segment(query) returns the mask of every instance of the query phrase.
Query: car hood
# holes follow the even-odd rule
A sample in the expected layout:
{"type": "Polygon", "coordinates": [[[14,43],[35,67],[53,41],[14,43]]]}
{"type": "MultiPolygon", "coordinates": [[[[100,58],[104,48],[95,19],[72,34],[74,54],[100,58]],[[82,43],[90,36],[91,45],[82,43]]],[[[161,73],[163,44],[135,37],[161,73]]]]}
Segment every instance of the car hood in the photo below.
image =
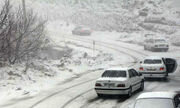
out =
{"type": "Polygon", "coordinates": [[[96,80],[99,81],[126,81],[127,79],[128,78],[120,77],[117,78],[113,77],[102,77],[96,80]]]}

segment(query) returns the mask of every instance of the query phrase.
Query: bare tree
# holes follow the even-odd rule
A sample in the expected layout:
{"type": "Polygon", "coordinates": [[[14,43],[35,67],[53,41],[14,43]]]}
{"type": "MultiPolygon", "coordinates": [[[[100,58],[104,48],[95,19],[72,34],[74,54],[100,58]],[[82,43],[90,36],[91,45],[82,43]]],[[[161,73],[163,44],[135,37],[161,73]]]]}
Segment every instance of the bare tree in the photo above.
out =
{"type": "Polygon", "coordinates": [[[33,57],[35,53],[36,53],[43,43],[44,38],[45,34],[44,33],[45,23],[46,21],[42,19],[40,19],[37,15],[33,13],[33,10],[27,10],[26,15],[26,20],[24,20],[24,17],[22,8],[20,5],[18,9],[14,9],[9,0],[6,0],[4,4],[2,10],[1,8],[0,19],[0,57],[2,61],[7,61],[11,64],[13,64],[22,60],[28,59],[29,57],[33,57]]]}

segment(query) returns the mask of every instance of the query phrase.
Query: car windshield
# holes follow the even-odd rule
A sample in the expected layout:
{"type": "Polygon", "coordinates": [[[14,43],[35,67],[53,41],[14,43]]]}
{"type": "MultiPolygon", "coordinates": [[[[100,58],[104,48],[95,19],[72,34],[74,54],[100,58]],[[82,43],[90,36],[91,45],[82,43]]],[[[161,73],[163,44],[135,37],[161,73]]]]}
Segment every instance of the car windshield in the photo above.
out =
{"type": "Polygon", "coordinates": [[[144,64],[161,64],[163,62],[159,59],[146,59],[145,61],[144,59],[144,64]]]}
{"type": "Polygon", "coordinates": [[[109,71],[105,71],[102,75],[102,77],[126,77],[126,71],[121,71],[111,70],[107,70],[109,71]]]}
{"type": "Polygon", "coordinates": [[[175,108],[173,107],[173,103],[172,99],[140,99],[136,101],[135,106],[134,108],[175,108]]]}
{"type": "Polygon", "coordinates": [[[154,41],[157,43],[163,43],[167,42],[163,39],[158,39],[154,41]]]}

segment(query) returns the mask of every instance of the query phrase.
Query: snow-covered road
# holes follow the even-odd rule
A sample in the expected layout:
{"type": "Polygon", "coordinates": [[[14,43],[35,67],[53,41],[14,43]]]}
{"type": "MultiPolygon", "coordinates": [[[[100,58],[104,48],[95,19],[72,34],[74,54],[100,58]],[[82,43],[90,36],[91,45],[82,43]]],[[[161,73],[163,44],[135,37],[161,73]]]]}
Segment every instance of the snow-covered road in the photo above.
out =
{"type": "MultiPolygon", "coordinates": [[[[43,92],[35,96],[26,98],[14,99],[0,106],[2,108],[127,108],[132,106],[135,98],[140,94],[140,92],[134,93],[134,95],[129,99],[117,97],[110,97],[98,98],[94,90],[94,84],[97,78],[99,78],[103,71],[104,70],[93,70],[95,71],[88,72],[78,77],[58,85],[54,88],[43,92]]],[[[115,56],[116,61],[110,66],[137,66],[139,61],[143,58],[148,55],[153,55],[170,56],[175,58],[179,60],[180,54],[179,56],[180,50],[173,46],[170,51],[165,53],[161,53],[155,52],[144,51],[142,46],[137,46],[139,45],[125,43],[115,40],[115,37],[110,38],[110,37],[105,35],[101,35],[93,34],[91,37],[74,36],[70,34],[62,34],[67,37],[57,37],[55,34],[52,38],[57,44],[64,38],[66,42],[69,42],[81,44],[83,46],[90,47],[91,49],[92,45],[93,39],[95,39],[96,44],[95,46],[96,50],[102,50],[106,52],[111,53],[115,56]]],[[[169,76],[168,81],[155,80],[145,81],[145,90],[142,92],[151,91],[158,91],[180,90],[180,79],[179,68],[177,71],[169,76]]],[[[103,67],[105,69],[109,67],[103,67]]]]}

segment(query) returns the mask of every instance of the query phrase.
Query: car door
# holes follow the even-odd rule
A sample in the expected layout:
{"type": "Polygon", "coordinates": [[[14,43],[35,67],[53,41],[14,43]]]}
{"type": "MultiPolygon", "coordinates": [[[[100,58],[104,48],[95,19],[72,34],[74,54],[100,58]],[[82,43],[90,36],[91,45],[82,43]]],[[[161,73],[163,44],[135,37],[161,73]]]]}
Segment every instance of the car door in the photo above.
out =
{"type": "Polygon", "coordinates": [[[130,78],[130,79],[132,90],[133,91],[135,91],[136,90],[135,86],[136,82],[136,76],[134,74],[132,69],[130,69],[128,70],[130,78]]]}
{"type": "Polygon", "coordinates": [[[176,71],[177,67],[177,63],[175,59],[169,58],[164,58],[164,64],[165,62],[166,69],[168,73],[172,73],[176,71]]]}
{"type": "Polygon", "coordinates": [[[177,94],[174,98],[174,102],[175,108],[180,108],[180,96],[178,95],[177,94]]]}
{"type": "Polygon", "coordinates": [[[134,75],[134,82],[135,82],[134,86],[135,90],[139,89],[141,85],[141,78],[138,73],[135,69],[132,69],[132,71],[134,75]]]}

